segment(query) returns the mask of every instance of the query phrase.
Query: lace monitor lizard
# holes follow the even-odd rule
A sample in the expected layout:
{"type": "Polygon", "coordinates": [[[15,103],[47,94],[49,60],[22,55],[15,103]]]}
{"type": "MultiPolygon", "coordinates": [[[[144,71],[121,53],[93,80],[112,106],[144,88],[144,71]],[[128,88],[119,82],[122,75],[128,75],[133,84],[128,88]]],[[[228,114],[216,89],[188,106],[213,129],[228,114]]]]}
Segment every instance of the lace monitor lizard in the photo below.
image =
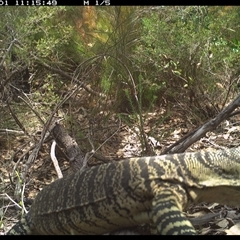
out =
{"type": "Polygon", "coordinates": [[[8,234],[102,234],[112,231],[145,223],[150,224],[154,234],[196,234],[194,228],[182,212],[191,202],[216,202],[236,206],[240,206],[240,147],[224,150],[166,155],[150,157],[132,158],[89,168],[55,181],[44,188],[37,196],[28,213],[9,230],[8,234]]]}

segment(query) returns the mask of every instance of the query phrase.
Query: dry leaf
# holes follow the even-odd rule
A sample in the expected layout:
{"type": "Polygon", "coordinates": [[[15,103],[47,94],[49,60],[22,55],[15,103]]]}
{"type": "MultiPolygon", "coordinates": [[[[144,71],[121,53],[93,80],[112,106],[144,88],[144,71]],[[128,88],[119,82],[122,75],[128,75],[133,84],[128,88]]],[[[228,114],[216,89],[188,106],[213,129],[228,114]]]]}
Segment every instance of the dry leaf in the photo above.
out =
{"type": "Polygon", "coordinates": [[[240,222],[236,224],[229,229],[224,231],[228,234],[226,235],[240,235],[240,222]]]}
{"type": "Polygon", "coordinates": [[[228,220],[224,219],[215,224],[218,226],[222,228],[226,228],[227,227],[229,223],[228,220]]]}
{"type": "Polygon", "coordinates": [[[228,211],[227,214],[227,218],[236,219],[240,219],[240,214],[238,213],[234,210],[235,211],[228,211]]]}

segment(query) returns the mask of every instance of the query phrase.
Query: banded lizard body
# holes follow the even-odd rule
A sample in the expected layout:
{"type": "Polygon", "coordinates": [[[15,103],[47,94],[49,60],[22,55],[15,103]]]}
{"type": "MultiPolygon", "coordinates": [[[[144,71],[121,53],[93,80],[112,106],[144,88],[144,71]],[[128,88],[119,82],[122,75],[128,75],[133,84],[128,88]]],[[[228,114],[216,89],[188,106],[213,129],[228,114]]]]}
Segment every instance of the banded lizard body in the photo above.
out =
{"type": "Polygon", "coordinates": [[[55,181],[43,189],[37,196],[28,213],[10,230],[7,234],[103,234],[115,230],[138,225],[142,223],[150,223],[153,228],[153,234],[195,234],[194,228],[182,212],[192,202],[215,202],[237,206],[240,206],[240,147],[221,151],[188,153],[148,157],[132,158],[89,168],[55,181]]]}

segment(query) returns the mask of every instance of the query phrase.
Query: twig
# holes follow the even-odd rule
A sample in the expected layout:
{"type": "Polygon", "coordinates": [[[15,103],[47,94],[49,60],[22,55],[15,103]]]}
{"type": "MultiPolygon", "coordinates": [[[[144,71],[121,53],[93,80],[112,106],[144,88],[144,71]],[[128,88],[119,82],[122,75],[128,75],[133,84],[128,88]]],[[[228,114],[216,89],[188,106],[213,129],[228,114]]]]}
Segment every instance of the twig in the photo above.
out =
{"type": "Polygon", "coordinates": [[[8,101],[7,100],[7,105],[10,112],[15,121],[23,132],[28,136],[30,135],[26,132],[26,130],[22,124],[19,120],[16,115],[12,110],[8,101]]]}
{"type": "Polygon", "coordinates": [[[59,166],[58,161],[55,155],[56,142],[54,139],[51,146],[51,150],[50,155],[54,166],[58,176],[58,178],[62,178],[63,176],[61,170],[59,166]]]}
{"type": "Polygon", "coordinates": [[[25,207],[23,197],[24,199],[24,197],[25,183],[23,183],[22,191],[21,194],[21,198],[22,208],[26,215],[27,211],[28,212],[25,207]]]}
{"type": "Polygon", "coordinates": [[[8,199],[12,202],[18,207],[21,209],[23,208],[16,202],[6,193],[2,194],[0,194],[0,195],[5,196],[3,195],[7,196],[8,199]]]}
{"type": "MultiPolygon", "coordinates": [[[[9,174],[10,180],[13,184],[13,177],[16,170],[20,162],[24,156],[25,156],[36,146],[32,146],[30,147],[20,156],[18,160],[14,165],[12,172],[12,173],[10,176],[9,174]]],[[[12,155],[11,160],[12,161],[17,154],[18,153],[30,142],[28,142],[24,144],[12,155]]]]}
{"type": "Polygon", "coordinates": [[[10,51],[13,45],[17,40],[18,39],[13,39],[10,44],[7,50],[5,55],[3,57],[1,63],[0,61],[0,66],[2,66],[7,56],[7,55],[10,51]]]}
{"type": "Polygon", "coordinates": [[[24,131],[13,130],[9,129],[0,129],[0,134],[3,133],[11,134],[18,135],[24,135],[25,134],[24,131]]]}
{"type": "Polygon", "coordinates": [[[24,99],[20,96],[17,97],[19,98],[33,111],[31,112],[35,112],[34,113],[38,118],[43,125],[44,123],[44,122],[41,117],[39,113],[24,99]]]}
{"type": "MultiPolygon", "coordinates": [[[[111,139],[121,128],[121,120],[119,117],[119,125],[117,130],[109,137],[108,137],[95,151],[93,146],[93,148],[92,152],[93,150],[93,152],[90,156],[87,161],[92,158],[97,151],[108,141],[110,140],[108,139],[111,139]]],[[[91,145],[92,147],[93,145],[89,137],[89,136],[88,134],[88,139],[91,145]]]]}

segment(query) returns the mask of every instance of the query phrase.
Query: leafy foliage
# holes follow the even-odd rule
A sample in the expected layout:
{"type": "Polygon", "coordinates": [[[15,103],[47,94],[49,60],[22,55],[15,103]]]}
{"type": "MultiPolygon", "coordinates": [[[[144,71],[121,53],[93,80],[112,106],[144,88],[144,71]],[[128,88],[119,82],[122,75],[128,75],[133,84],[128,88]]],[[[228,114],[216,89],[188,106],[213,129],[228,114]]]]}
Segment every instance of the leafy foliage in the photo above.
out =
{"type": "Polygon", "coordinates": [[[200,6],[178,6],[134,7],[119,6],[108,8],[62,6],[53,8],[46,7],[0,8],[2,20],[0,24],[1,33],[0,37],[3,44],[4,56],[1,60],[5,69],[4,84],[11,84],[10,78],[12,73],[23,65],[27,65],[32,75],[31,81],[32,101],[49,103],[52,108],[73,86],[73,82],[57,74],[42,68],[36,58],[79,79],[95,91],[107,94],[107,101],[98,100],[99,95],[90,95],[86,104],[91,110],[93,115],[103,109],[107,111],[121,113],[130,113],[137,123],[140,118],[139,127],[143,133],[143,119],[138,117],[156,108],[165,107],[167,117],[171,113],[173,108],[180,111],[184,116],[190,116],[196,123],[216,114],[238,91],[239,84],[240,18],[240,7],[200,6]]]}
{"type": "Polygon", "coordinates": [[[212,106],[225,97],[218,85],[220,82],[224,87],[228,84],[232,77],[239,68],[237,61],[239,57],[238,50],[238,45],[232,43],[238,43],[236,36],[239,35],[239,29],[235,22],[239,22],[239,9],[230,8],[234,13],[231,18],[227,18],[222,7],[163,7],[143,17],[142,22],[143,29],[141,37],[141,44],[136,46],[133,58],[139,73],[146,82],[150,82],[149,86],[157,85],[159,88],[158,95],[153,92],[153,96],[157,97],[160,103],[164,100],[169,103],[178,103],[202,109],[209,104],[212,106]],[[216,95],[217,90],[220,94],[216,95]],[[219,14],[221,16],[216,18],[219,14]]]}

